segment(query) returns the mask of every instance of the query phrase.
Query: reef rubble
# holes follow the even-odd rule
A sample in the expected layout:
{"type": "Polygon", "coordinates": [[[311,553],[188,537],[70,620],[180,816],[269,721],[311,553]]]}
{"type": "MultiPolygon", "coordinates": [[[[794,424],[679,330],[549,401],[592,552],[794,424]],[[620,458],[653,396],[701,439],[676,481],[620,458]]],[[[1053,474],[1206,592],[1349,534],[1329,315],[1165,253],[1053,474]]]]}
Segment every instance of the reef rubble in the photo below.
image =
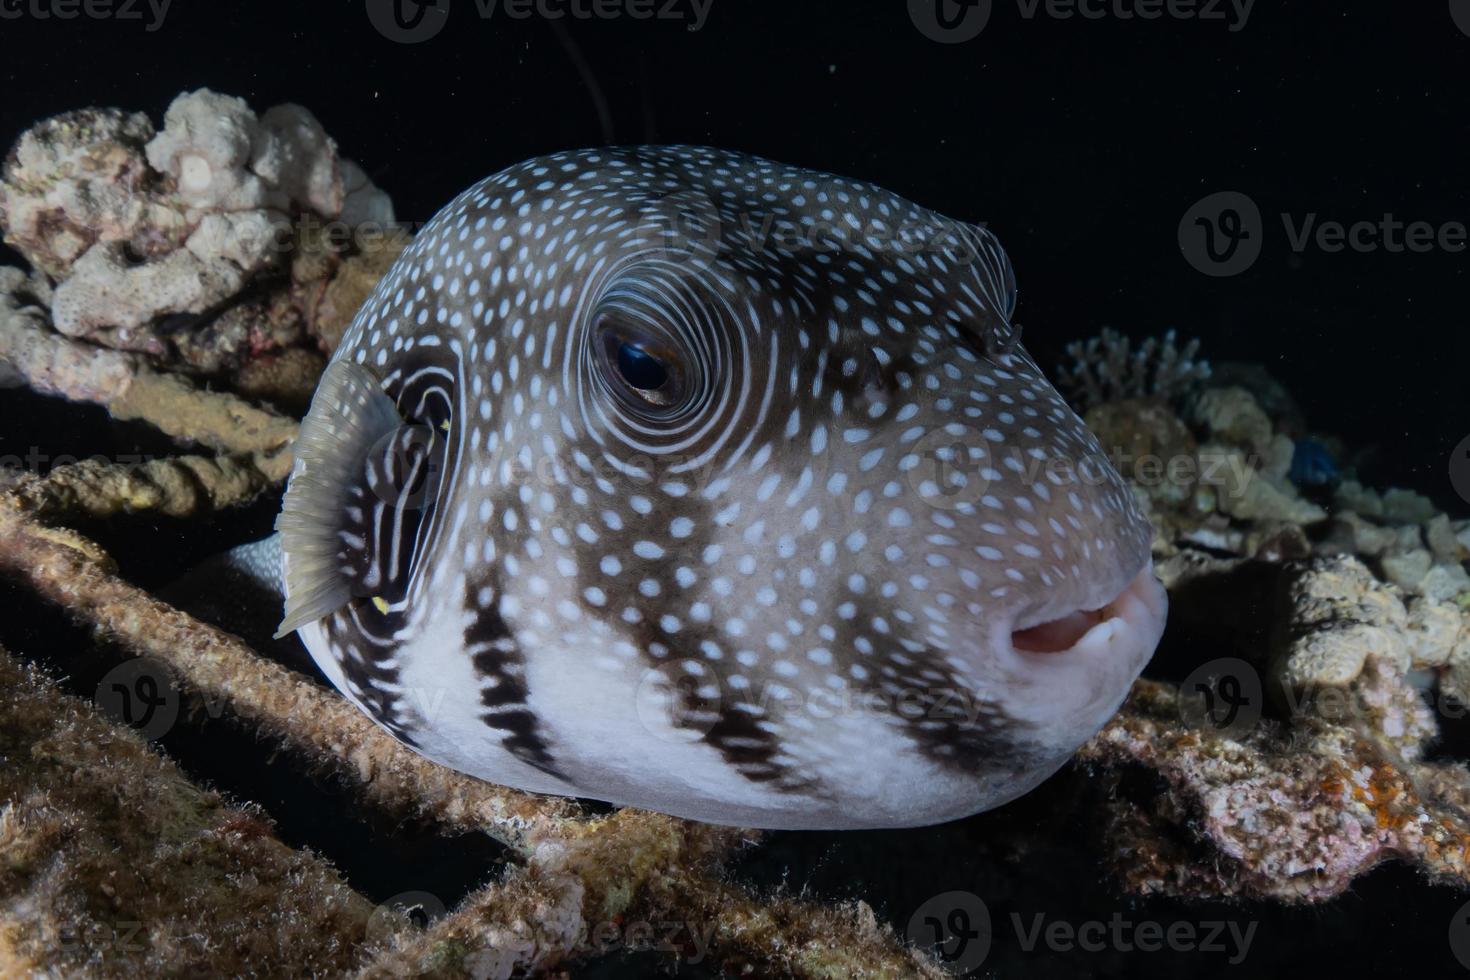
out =
{"type": "MultiPolygon", "coordinates": [[[[1155,523],[1155,566],[1171,597],[1170,627],[1159,654],[1117,718],[1079,754],[1111,788],[1106,800],[1107,849],[1116,875],[1132,891],[1188,897],[1317,901],[1341,894],[1362,873],[1390,857],[1411,861],[1433,876],[1470,886],[1470,773],[1463,760],[1432,758],[1442,727],[1466,716],[1470,657],[1470,521],[1450,519],[1422,495],[1401,488],[1378,492],[1348,478],[1309,497],[1289,477],[1296,442],[1249,389],[1198,370],[1153,392],[1108,380],[1125,365],[1132,377],[1148,371],[1109,350],[1119,342],[1107,333],[1096,344],[1072,350],[1092,359],[1089,392],[1110,391],[1086,416],[1106,447],[1112,447],[1155,523]],[[1165,660],[1183,677],[1156,679],[1165,660]],[[1144,782],[1122,778],[1141,769],[1156,777],[1144,782]]],[[[1174,356],[1171,336],[1150,349],[1166,365],[1190,362],[1196,351],[1174,356]]]]}

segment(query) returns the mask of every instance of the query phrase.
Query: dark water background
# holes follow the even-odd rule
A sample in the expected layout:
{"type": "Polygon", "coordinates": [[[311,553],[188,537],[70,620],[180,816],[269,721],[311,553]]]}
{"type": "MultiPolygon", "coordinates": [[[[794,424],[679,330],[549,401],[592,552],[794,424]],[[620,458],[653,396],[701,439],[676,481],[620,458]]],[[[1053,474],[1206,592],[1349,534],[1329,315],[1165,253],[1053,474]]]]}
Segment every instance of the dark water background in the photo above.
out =
{"type": "MultiPolygon", "coordinates": [[[[360,2],[261,3],[175,0],[155,31],[139,20],[39,18],[31,0],[1,2],[0,49],[0,143],[42,117],[94,103],[148,111],[156,120],[179,91],[204,86],[244,97],[255,108],[300,101],[393,198],[400,219],[418,223],[474,180],[536,153],[615,142],[706,142],[873,181],[943,212],[990,225],[1009,249],[1018,271],[1027,345],[1045,367],[1059,361],[1063,344],[1111,326],[1141,337],[1172,327],[1201,340],[1208,358],[1261,362],[1297,396],[1309,424],[1374,453],[1363,474],[1374,484],[1412,486],[1463,516],[1445,473],[1451,449],[1470,431],[1465,251],[1293,250],[1282,220],[1470,222],[1470,40],[1444,2],[1256,3],[1239,31],[1223,20],[1024,17],[1017,0],[996,0],[989,25],[972,41],[941,45],[917,29],[904,0],[793,3],[714,0],[701,30],[690,30],[690,3],[676,4],[679,19],[479,18],[472,0],[454,0],[444,31],[421,44],[396,43],[374,28],[360,2]],[[1208,277],[1183,258],[1176,234],[1194,203],[1222,190],[1248,194],[1262,213],[1260,258],[1241,275],[1208,277]]],[[[1088,784],[1070,771],[1014,806],[941,828],[886,834],[782,834],[739,866],[743,878],[828,898],[863,898],[900,929],[928,897],[957,888],[983,896],[997,925],[987,969],[1005,976],[1275,975],[1318,969],[1348,976],[1454,975],[1446,931],[1464,897],[1393,866],[1373,873],[1339,901],[1309,909],[1132,901],[1110,886],[1090,846],[1093,829],[1062,818],[1088,784]],[[1075,922],[1111,918],[1258,923],[1248,957],[1236,967],[1217,954],[1023,951],[1008,923],[1011,911],[1075,922]]],[[[319,848],[375,899],[423,888],[451,903],[493,870],[493,848],[440,840],[427,830],[363,825],[339,794],[294,774],[287,760],[260,764],[261,746],[222,722],[181,724],[162,744],[194,774],[270,810],[287,841],[319,848]]],[[[101,413],[0,389],[0,454],[167,451],[150,432],[108,424],[101,413]]],[[[206,553],[268,532],[276,504],[270,500],[212,528],[128,518],[93,531],[117,553],[149,556],[122,571],[144,585],[160,585],[206,553]]],[[[0,583],[0,644],[57,666],[85,694],[112,660],[61,657],[83,638],[20,591],[0,583]]],[[[638,975],[655,961],[632,957],[587,975],[638,975]]]]}

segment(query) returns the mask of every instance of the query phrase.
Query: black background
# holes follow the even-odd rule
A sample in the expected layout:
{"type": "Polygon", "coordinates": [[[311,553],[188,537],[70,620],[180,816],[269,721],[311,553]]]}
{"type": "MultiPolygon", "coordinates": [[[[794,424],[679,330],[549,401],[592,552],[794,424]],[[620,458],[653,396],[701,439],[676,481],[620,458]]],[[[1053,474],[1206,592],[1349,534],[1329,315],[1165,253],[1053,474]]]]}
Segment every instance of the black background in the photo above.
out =
{"type": "Polygon", "coordinates": [[[1470,253],[1292,252],[1280,216],[1349,222],[1384,218],[1470,223],[1470,177],[1466,171],[1470,40],[1457,29],[1445,3],[1255,3],[1241,31],[1220,20],[1022,17],[1018,0],[996,0],[989,25],[975,41],[944,46],[919,33],[902,0],[788,3],[715,0],[701,31],[681,20],[480,18],[472,0],[454,0],[444,30],[423,44],[395,44],[373,29],[360,0],[280,4],[175,0],[157,31],[138,21],[0,19],[0,134],[16,134],[39,117],[97,102],[150,111],[156,118],[179,91],[205,85],[246,98],[255,108],[299,100],[393,197],[401,219],[420,222],[475,179],[539,152],[611,142],[706,142],[873,181],[949,214],[990,224],[1014,256],[1028,345],[1044,366],[1058,361],[1063,343],[1111,326],[1142,337],[1172,327],[1203,340],[1206,357],[1265,363],[1305,404],[1309,424],[1378,450],[1374,482],[1411,485],[1457,507],[1445,472],[1449,451],[1467,433],[1465,272],[1470,253]],[[1180,218],[1197,199],[1223,189],[1250,194],[1265,217],[1264,253],[1248,273],[1224,280],[1203,276],[1183,260],[1176,241],[1180,218]]]}
{"type": "MultiPolygon", "coordinates": [[[[987,223],[1008,247],[1018,271],[1027,344],[1043,366],[1058,362],[1063,344],[1111,326],[1140,337],[1172,328],[1202,339],[1206,357],[1264,363],[1299,399],[1312,426],[1378,450],[1373,482],[1413,486],[1462,515],[1445,473],[1449,451],[1467,433],[1466,253],[1292,253],[1279,216],[1470,223],[1465,127],[1470,123],[1470,44],[1443,2],[1256,3],[1241,31],[1222,21],[1022,18],[1016,0],[996,0],[988,28],[967,44],[939,45],[915,29],[903,0],[795,3],[716,0],[701,31],[680,20],[480,19],[471,0],[454,0],[443,33],[421,44],[392,43],[372,27],[361,2],[326,0],[285,4],[174,0],[159,30],[123,20],[0,18],[0,142],[45,116],[95,103],[148,111],[156,120],[179,91],[205,86],[246,98],[257,111],[282,101],[300,101],[393,198],[401,220],[420,222],[472,181],[536,153],[613,142],[706,142],[873,181],[953,216],[987,223]],[[1265,215],[1263,254],[1247,274],[1215,280],[1182,258],[1176,236],[1182,215],[1207,193],[1244,191],[1265,215]]],[[[993,836],[1017,825],[1081,838],[1080,828],[1049,828],[1046,808],[1074,791],[1065,776],[1025,802],[942,830],[892,835],[781,835],[749,877],[872,902],[900,928],[919,901],[949,886],[984,893],[998,919],[1011,907],[1075,918],[1121,909],[1162,919],[1220,917],[1220,908],[1130,903],[1109,892],[1097,867],[1062,856],[976,858],[993,836]],[[1007,883],[988,877],[999,860],[1007,883]]],[[[1444,930],[1460,897],[1389,869],[1329,907],[1295,912],[1237,906],[1223,914],[1264,923],[1247,971],[1324,968],[1349,976],[1370,965],[1378,976],[1451,970],[1444,930]]],[[[0,391],[0,453],[95,451],[95,418],[22,392],[0,391]]],[[[1038,974],[1212,974],[1221,959],[1043,957],[1000,960],[1038,974]]],[[[194,554],[268,530],[271,504],[202,536],[164,523],[117,534],[163,533],[183,550],[158,566],[131,569],[138,580],[163,579],[194,554]]],[[[291,809],[320,804],[305,787],[252,785],[236,772],[229,788],[267,802],[289,841],[319,845],[332,835],[291,809]]],[[[327,854],[382,898],[444,870],[390,876],[344,844],[327,854]]],[[[13,623],[0,638],[15,650],[61,623],[13,623]]],[[[180,739],[176,749],[204,777],[225,778],[218,763],[180,739]]]]}

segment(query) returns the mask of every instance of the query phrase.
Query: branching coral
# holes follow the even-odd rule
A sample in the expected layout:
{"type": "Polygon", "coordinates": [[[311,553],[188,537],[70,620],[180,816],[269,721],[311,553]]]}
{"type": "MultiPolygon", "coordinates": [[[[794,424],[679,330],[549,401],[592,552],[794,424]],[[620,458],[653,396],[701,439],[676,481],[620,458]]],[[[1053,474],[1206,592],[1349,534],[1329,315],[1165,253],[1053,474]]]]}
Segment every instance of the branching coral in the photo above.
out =
{"type": "Polygon", "coordinates": [[[1066,349],[1074,363],[1057,368],[1058,384],[1080,413],[1105,402],[1132,398],[1149,397],[1165,400],[1175,399],[1192,385],[1210,377],[1208,362],[1196,359],[1199,342],[1192,339],[1181,348],[1176,345],[1175,331],[1170,330],[1161,338],[1148,338],[1135,349],[1130,338],[1105,327],[1098,337],[1069,344],[1066,349]]]}

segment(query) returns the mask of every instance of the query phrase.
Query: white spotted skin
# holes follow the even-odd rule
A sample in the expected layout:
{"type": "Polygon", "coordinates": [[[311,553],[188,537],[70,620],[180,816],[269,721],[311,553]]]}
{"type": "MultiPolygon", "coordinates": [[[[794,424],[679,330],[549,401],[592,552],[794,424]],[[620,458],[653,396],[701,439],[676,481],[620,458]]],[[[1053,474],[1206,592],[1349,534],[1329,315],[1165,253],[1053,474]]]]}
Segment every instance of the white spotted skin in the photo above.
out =
{"type": "Polygon", "coordinates": [[[592,797],[716,823],[782,828],[908,827],[956,818],[1005,803],[1043,781],[1113,714],[1160,639],[1167,603],[1149,565],[1149,524],[1092,437],[1009,333],[1015,295],[1008,263],[989,233],[940,216],[873,186],[714,149],[654,147],[560,153],[513,167],[464,192],[424,228],[359,313],[337,351],[386,382],[426,360],[445,366],[451,415],[444,477],[413,555],[412,571],[377,700],[341,668],[362,659],[358,643],[314,624],[300,634],[331,682],[426,756],[465,773],[527,790],[592,797]],[[680,352],[687,405],[662,416],[632,409],[597,349],[608,323],[633,324],[680,352]],[[1018,650],[1013,633],[1076,616],[1101,609],[1055,650],[1018,650]],[[895,247],[905,228],[977,251],[895,247]],[[670,687],[688,693],[678,714],[659,710],[670,687]],[[803,240],[817,223],[840,229],[842,239],[803,240]],[[679,236],[667,234],[673,212],[693,215],[679,236]],[[487,684],[514,700],[486,709],[487,684]],[[505,657],[471,641],[495,636],[505,657]],[[485,662],[509,672],[487,682],[485,662]]]}

